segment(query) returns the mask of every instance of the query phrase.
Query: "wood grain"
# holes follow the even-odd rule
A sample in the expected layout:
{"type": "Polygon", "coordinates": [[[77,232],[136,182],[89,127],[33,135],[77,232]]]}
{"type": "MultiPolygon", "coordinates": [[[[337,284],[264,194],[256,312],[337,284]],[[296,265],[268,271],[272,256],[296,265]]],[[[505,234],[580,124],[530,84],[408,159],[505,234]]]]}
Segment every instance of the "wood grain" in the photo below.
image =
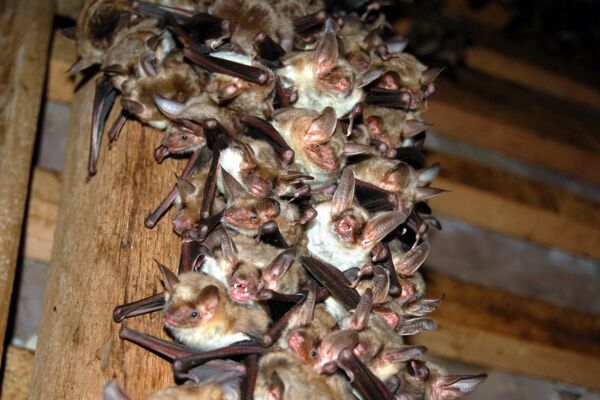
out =
{"type": "Polygon", "coordinates": [[[439,325],[438,331],[420,333],[411,338],[411,343],[426,345],[433,354],[458,360],[565,382],[596,390],[600,389],[597,373],[600,367],[600,343],[596,340],[600,335],[600,317],[582,314],[567,310],[542,302],[516,296],[496,289],[486,288],[460,282],[436,273],[428,272],[427,297],[446,296],[440,307],[431,315],[439,325]]]}
{"type": "Polygon", "coordinates": [[[434,184],[451,191],[429,201],[436,213],[460,219],[487,229],[526,240],[549,248],[559,248],[577,255],[600,260],[600,204],[594,202],[555,188],[539,184],[511,174],[439,153],[431,153],[428,158],[429,162],[440,162],[442,166],[441,174],[434,184]]]}
{"type": "Polygon", "coordinates": [[[467,48],[465,55],[466,64],[472,68],[498,78],[502,79],[579,104],[596,110],[600,109],[600,90],[590,83],[583,82],[568,75],[561,74],[547,69],[541,66],[524,61],[509,54],[505,54],[492,48],[477,45],[467,48]]]}
{"type": "Polygon", "coordinates": [[[0,91],[0,293],[0,355],[3,354],[4,338],[21,235],[22,224],[27,196],[31,163],[37,128],[38,115],[42,96],[53,16],[53,2],[32,0],[28,1],[6,0],[0,3],[0,91]]]}
{"type": "Polygon", "coordinates": [[[28,397],[34,360],[34,353],[30,350],[10,345],[7,346],[5,366],[1,381],[0,400],[26,400],[28,397]]]}
{"type": "Polygon", "coordinates": [[[425,116],[427,122],[433,124],[433,130],[445,136],[500,152],[525,162],[536,164],[561,173],[587,181],[595,185],[600,185],[600,176],[597,172],[600,168],[600,139],[594,134],[600,126],[600,116],[596,113],[590,114],[568,105],[472,72],[466,72],[459,75],[455,81],[440,78],[437,82],[438,91],[431,100],[429,109],[425,116]]]}
{"type": "Polygon", "coordinates": [[[60,192],[61,184],[60,177],[57,173],[39,168],[34,168],[32,176],[32,180],[30,190],[30,195],[25,223],[25,236],[24,253],[25,257],[31,259],[42,262],[49,263],[53,244],[54,234],[56,228],[60,198],[60,192]]]}
{"type": "MultiPolygon", "coordinates": [[[[73,103],[72,116],[68,138],[60,208],[43,310],[35,365],[32,398],[99,398],[105,381],[113,378],[128,391],[132,398],[145,398],[151,393],[172,383],[170,364],[150,353],[118,339],[119,325],[112,322],[112,310],[115,305],[147,296],[162,290],[153,258],[174,267],[178,259],[179,240],[172,232],[171,224],[164,220],[153,231],[144,228],[143,219],[173,185],[174,173],[179,171],[183,163],[169,160],[159,167],[153,159],[153,148],[158,145],[161,135],[134,122],[127,123],[121,137],[111,150],[103,142],[97,175],[86,183],[89,131],[90,127],[93,85],[88,85],[78,92],[73,103]]],[[[151,315],[128,322],[129,326],[154,335],[163,335],[160,316],[151,315]]]]}
{"type": "Polygon", "coordinates": [[[47,100],[70,104],[73,99],[75,91],[75,78],[67,72],[70,66],[77,60],[77,56],[75,42],[66,38],[60,31],[54,29],[52,41],[51,57],[48,69],[47,86],[47,100]]]}

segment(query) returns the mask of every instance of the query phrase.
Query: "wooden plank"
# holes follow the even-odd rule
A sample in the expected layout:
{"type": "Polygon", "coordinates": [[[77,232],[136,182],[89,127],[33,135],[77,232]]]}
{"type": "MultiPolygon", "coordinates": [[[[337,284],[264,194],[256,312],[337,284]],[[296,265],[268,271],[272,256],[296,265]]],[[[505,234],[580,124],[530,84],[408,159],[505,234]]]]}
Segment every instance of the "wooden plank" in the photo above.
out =
{"type": "Polygon", "coordinates": [[[575,254],[600,260],[600,204],[552,187],[545,186],[505,172],[493,169],[438,153],[430,153],[429,162],[440,162],[442,166],[441,174],[435,185],[449,190],[451,192],[430,200],[430,204],[436,212],[455,218],[495,231],[527,240],[551,248],[556,247],[575,254]]]}
{"type": "Polygon", "coordinates": [[[545,99],[518,88],[498,82],[476,73],[463,72],[454,83],[447,79],[438,79],[438,92],[433,96],[426,117],[427,122],[432,123],[436,132],[448,137],[491,149],[509,155],[522,161],[535,164],[572,176],[586,180],[595,185],[600,185],[600,139],[594,134],[600,127],[600,117],[597,113],[591,114],[577,110],[551,100],[545,99]]]}
{"type": "MultiPolygon", "coordinates": [[[[173,382],[169,364],[158,357],[118,338],[119,326],[112,321],[112,310],[115,305],[147,296],[162,289],[153,258],[171,266],[177,265],[180,243],[167,220],[162,222],[153,231],[144,227],[143,218],[173,186],[173,172],[181,170],[183,160],[168,160],[166,165],[157,165],[153,157],[153,149],[160,143],[161,135],[134,122],[127,123],[118,141],[109,152],[104,141],[96,175],[86,183],[89,134],[91,117],[93,90],[92,81],[77,93],[73,102],[72,115],[67,142],[65,166],[62,176],[61,203],[40,327],[31,398],[99,398],[105,381],[115,378],[133,398],[144,398],[173,382]]],[[[155,335],[165,337],[159,314],[130,320],[128,326],[155,335]]]]}
{"type": "Polygon", "coordinates": [[[469,0],[447,0],[445,3],[445,10],[446,12],[477,23],[495,30],[500,30],[506,26],[517,14],[515,10],[500,3],[495,1],[489,2],[477,8],[469,6],[469,0]]]}
{"type": "Polygon", "coordinates": [[[442,29],[465,34],[471,40],[471,46],[480,46],[507,56],[522,63],[531,65],[553,74],[560,76],[568,77],[580,84],[600,88],[600,78],[595,70],[567,57],[557,57],[550,54],[543,47],[530,43],[516,42],[482,24],[469,19],[462,18],[445,10],[442,15],[432,16],[434,23],[442,29]]]}
{"type": "Polygon", "coordinates": [[[27,400],[30,386],[34,360],[34,353],[30,350],[10,345],[7,347],[5,365],[1,381],[0,400],[27,400]]]}
{"type": "Polygon", "coordinates": [[[432,316],[439,324],[438,331],[422,333],[411,338],[411,342],[427,346],[432,354],[478,364],[565,382],[590,388],[596,390],[600,389],[597,373],[600,369],[600,344],[597,340],[600,335],[600,318],[573,312],[541,302],[515,296],[498,290],[462,283],[434,273],[428,273],[428,297],[446,295],[442,304],[432,316]]]}
{"type": "Polygon", "coordinates": [[[24,253],[25,257],[34,260],[49,263],[53,243],[54,233],[56,227],[60,197],[60,188],[61,184],[59,175],[51,171],[35,168],[33,173],[26,219],[24,253]]]}
{"type": "Polygon", "coordinates": [[[598,110],[600,109],[600,90],[588,82],[583,82],[570,76],[558,73],[538,65],[529,63],[510,54],[506,54],[489,47],[475,45],[467,48],[465,54],[465,60],[468,66],[495,77],[515,83],[520,85],[598,110]]]}
{"type": "Polygon", "coordinates": [[[427,262],[428,270],[436,271],[463,282],[504,290],[518,296],[529,297],[583,313],[600,315],[600,299],[597,295],[600,278],[600,263],[555,249],[550,251],[544,247],[438,214],[443,230],[430,233],[431,250],[427,262]]]}
{"type": "Polygon", "coordinates": [[[46,95],[48,100],[53,101],[70,104],[73,98],[75,89],[75,79],[67,73],[68,68],[77,60],[75,42],[66,38],[56,29],[53,34],[51,57],[48,69],[47,88],[46,95]]]}
{"type": "Polygon", "coordinates": [[[36,135],[38,116],[43,89],[53,17],[53,2],[29,0],[29,1],[5,0],[0,7],[0,88],[0,159],[0,255],[0,336],[0,355],[3,354],[4,338],[12,290],[27,195],[31,162],[36,135]]]}

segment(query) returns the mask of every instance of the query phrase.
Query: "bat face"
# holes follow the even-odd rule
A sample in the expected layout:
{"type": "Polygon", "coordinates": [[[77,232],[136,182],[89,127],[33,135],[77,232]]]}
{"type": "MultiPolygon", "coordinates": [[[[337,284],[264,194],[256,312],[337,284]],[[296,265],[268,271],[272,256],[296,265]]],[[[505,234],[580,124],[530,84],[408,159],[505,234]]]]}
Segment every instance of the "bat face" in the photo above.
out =
{"type": "Polygon", "coordinates": [[[288,337],[288,347],[291,353],[307,365],[312,366],[317,362],[319,354],[319,348],[320,340],[307,332],[305,329],[299,329],[292,332],[288,337]]]}
{"type": "Polygon", "coordinates": [[[235,228],[246,230],[258,230],[260,226],[267,222],[272,220],[280,214],[280,206],[278,202],[272,199],[251,198],[247,199],[238,198],[234,200],[233,204],[225,209],[223,217],[226,224],[235,228]]]}
{"type": "Polygon", "coordinates": [[[346,210],[338,217],[333,220],[333,228],[342,240],[352,243],[358,243],[362,229],[366,223],[366,221],[361,213],[357,213],[352,210],[346,210]]]}
{"type": "Polygon", "coordinates": [[[220,299],[219,289],[215,286],[211,285],[205,287],[198,293],[189,293],[190,289],[189,287],[177,285],[173,288],[174,292],[168,299],[163,313],[165,326],[169,328],[192,328],[204,325],[217,315],[220,299]]]}
{"type": "Polygon", "coordinates": [[[307,143],[305,146],[305,150],[306,154],[311,161],[321,168],[326,171],[337,171],[340,167],[340,161],[338,155],[334,146],[328,143],[317,144],[313,144],[307,143]]]}
{"type": "Polygon", "coordinates": [[[230,279],[229,288],[229,294],[233,301],[242,303],[254,301],[258,292],[263,286],[260,270],[254,266],[246,262],[245,262],[237,266],[230,279]]]}
{"type": "Polygon", "coordinates": [[[321,373],[330,374],[337,369],[337,363],[341,352],[347,349],[353,350],[359,341],[358,333],[354,331],[345,331],[337,331],[324,338],[319,347],[317,359],[313,367],[317,372],[321,373]]]}
{"type": "Polygon", "coordinates": [[[168,150],[169,154],[176,154],[180,155],[192,152],[206,145],[206,138],[202,135],[189,131],[180,129],[169,132],[161,142],[161,146],[165,147],[168,150]]]}

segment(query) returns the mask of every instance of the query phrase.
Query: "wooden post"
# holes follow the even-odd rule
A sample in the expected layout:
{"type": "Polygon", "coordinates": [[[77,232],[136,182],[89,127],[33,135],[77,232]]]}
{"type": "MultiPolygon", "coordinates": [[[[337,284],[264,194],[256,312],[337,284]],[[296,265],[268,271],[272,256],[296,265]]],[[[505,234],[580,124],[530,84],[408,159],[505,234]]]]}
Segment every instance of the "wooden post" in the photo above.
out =
{"type": "Polygon", "coordinates": [[[38,116],[43,89],[53,18],[53,1],[31,1],[5,0],[0,2],[0,84],[0,358],[3,353],[4,338],[10,303],[27,196],[31,162],[37,127],[38,116]]]}
{"type": "MultiPolygon", "coordinates": [[[[115,379],[134,399],[143,398],[173,382],[170,364],[152,354],[118,338],[119,325],[112,321],[112,310],[117,304],[142,298],[162,290],[154,258],[174,268],[178,260],[180,242],[173,232],[168,218],[162,221],[152,231],[144,227],[143,218],[174,185],[174,173],[181,170],[183,162],[168,160],[159,167],[153,159],[153,149],[160,141],[160,134],[135,122],[127,122],[119,140],[109,152],[104,139],[96,176],[87,182],[87,157],[93,93],[93,82],[78,92],[73,102],[72,115],[68,137],[59,215],[52,255],[37,349],[31,398],[71,398],[76,399],[101,398],[102,387],[108,379],[115,379]]],[[[128,326],[158,336],[163,335],[160,316],[155,314],[127,321],[128,326]]]]}

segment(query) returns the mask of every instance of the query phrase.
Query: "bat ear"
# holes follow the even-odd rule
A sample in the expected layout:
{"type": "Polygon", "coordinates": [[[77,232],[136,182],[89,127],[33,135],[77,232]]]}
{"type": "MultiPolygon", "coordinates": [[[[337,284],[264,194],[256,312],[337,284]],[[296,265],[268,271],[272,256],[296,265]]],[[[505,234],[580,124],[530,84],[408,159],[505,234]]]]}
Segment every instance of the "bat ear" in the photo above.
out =
{"type": "Polygon", "coordinates": [[[173,119],[178,117],[185,109],[185,104],[159,95],[154,95],[154,102],[158,109],[166,116],[173,119]]]}
{"type": "Polygon", "coordinates": [[[445,68],[441,67],[442,68],[439,67],[435,68],[430,68],[425,71],[422,75],[422,85],[427,85],[433,82],[440,74],[445,68]]]}
{"type": "Polygon", "coordinates": [[[418,318],[413,318],[402,321],[400,326],[397,331],[400,335],[405,336],[414,335],[424,331],[428,331],[437,329],[437,323],[433,320],[429,318],[423,317],[418,318]]]}
{"type": "Polygon", "coordinates": [[[380,78],[384,71],[381,69],[376,68],[372,68],[364,72],[357,76],[357,79],[355,85],[356,88],[360,88],[366,86],[371,83],[380,78]]]}
{"type": "Polygon", "coordinates": [[[386,171],[383,177],[384,180],[388,180],[392,179],[399,182],[401,186],[405,185],[410,176],[411,168],[407,163],[401,161],[397,164],[391,168],[386,171]]]}
{"type": "Polygon", "coordinates": [[[332,107],[328,106],[315,118],[310,123],[304,135],[304,141],[308,144],[317,144],[326,142],[335,132],[337,125],[337,119],[335,111],[332,107]]]}
{"type": "Polygon", "coordinates": [[[443,376],[434,378],[431,383],[431,388],[433,392],[435,392],[434,398],[453,399],[458,399],[474,391],[475,389],[488,375],[485,374],[471,376],[465,375],[459,375],[443,376]]]}
{"type": "Polygon", "coordinates": [[[424,131],[430,127],[431,125],[416,119],[410,119],[404,121],[403,135],[406,139],[414,136],[419,133],[424,131]]]}
{"type": "Polygon", "coordinates": [[[201,303],[206,309],[210,311],[214,311],[218,306],[220,302],[220,291],[218,287],[214,285],[210,285],[203,288],[200,294],[200,299],[199,303],[201,303]]]}
{"type": "Polygon", "coordinates": [[[245,160],[246,163],[250,164],[251,167],[255,167],[259,163],[257,163],[254,151],[251,146],[250,146],[246,143],[236,139],[236,143],[243,153],[245,160]]]}
{"type": "Polygon", "coordinates": [[[371,247],[379,242],[406,220],[407,216],[406,213],[399,211],[390,211],[377,215],[368,221],[363,231],[361,243],[364,247],[371,247]]]}
{"type": "Polygon", "coordinates": [[[168,268],[159,262],[155,258],[155,262],[156,262],[161,272],[162,276],[162,280],[164,285],[167,292],[171,294],[173,293],[173,287],[180,282],[176,274],[174,273],[168,268]]]}
{"type": "Polygon", "coordinates": [[[433,181],[438,175],[440,171],[440,163],[435,163],[421,170],[417,171],[418,181],[419,186],[427,185],[433,181]]]}
{"type": "Polygon", "coordinates": [[[425,200],[439,195],[443,193],[448,192],[448,190],[439,188],[429,187],[419,187],[416,191],[415,202],[417,202],[425,200]]]}
{"type": "Polygon", "coordinates": [[[233,241],[227,232],[227,231],[223,230],[223,234],[221,238],[221,242],[220,245],[223,256],[229,263],[233,266],[237,265],[239,261],[238,255],[238,251],[233,241]]]}
{"type": "Polygon", "coordinates": [[[287,271],[294,261],[295,257],[295,249],[289,249],[282,252],[275,257],[271,262],[263,271],[263,278],[267,281],[271,282],[275,282],[287,271]]]}
{"type": "Polygon", "coordinates": [[[424,241],[419,245],[409,250],[404,256],[398,265],[395,265],[395,269],[398,274],[405,276],[412,276],[424,262],[428,255],[430,250],[430,246],[428,242],[424,241]]]}
{"type": "Polygon", "coordinates": [[[338,216],[346,210],[352,207],[352,204],[354,200],[355,182],[354,172],[349,168],[345,168],[340,179],[332,200],[332,214],[334,217],[338,216]]]}
{"type": "Polygon", "coordinates": [[[283,382],[275,370],[269,378],[269,381],[267,389],[268,393],[267,399],[271,400],[279,400],[283,399],[285,387],[283,382]]]}
{"type": "Polygon", "coordinates": [[[182,177],[178,177],[176,176],[179,193],[183,203],[188,203],[192,200],[198,195],[198,188],[192,183],[188,180],[182,177]]]}
{"type": "Polygon", "coordinates": [[[316,306],[317,294],[317,288],[315,284],[311,282],[309,282],[308,294],[301,307],[299,313],[298,322],[299,326],[306,326],[311,324],[314,318],[314,311],[316,306]]]}
{"type": "Polygon", "coordinates": [[[240,84],[231,83],[219,89],[218,92],[217,97],[219,102],[223,102],[232,99],[242,93],[242,88],[240,84]]]}
{"type": "Polygon", "coordinates": [[[337,62],[338,56],[339,54],[338,43],[332,19],[328,19],[325,23],[322,35],[318,42],[315,54],[315,60],[314,73],[318,76],[334,68],[337,62]]]}
{"type": "Polygon", "coordinates": [[[226,196],[228,200],[236,199],[237,198],[243,196],[247,193],[243,186],[229,173],[222,167],[220,167],[226,196]]]}

